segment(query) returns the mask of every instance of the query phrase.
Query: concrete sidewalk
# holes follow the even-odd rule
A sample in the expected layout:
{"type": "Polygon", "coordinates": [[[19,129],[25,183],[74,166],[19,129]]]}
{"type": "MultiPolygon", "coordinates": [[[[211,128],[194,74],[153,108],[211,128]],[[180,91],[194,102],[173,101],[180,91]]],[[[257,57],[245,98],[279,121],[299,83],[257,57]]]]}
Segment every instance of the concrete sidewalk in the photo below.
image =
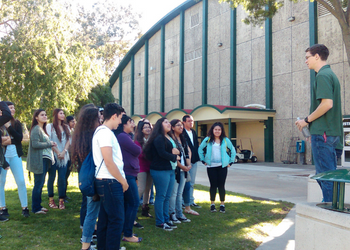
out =
{"type": "MultiPolygon", "coordinates": [[[[294,203],[307,202],[307,188],[308,176],[316,173],[313,165],[280,164],[278,163],[238,163],[229,168],[226,184],[226,190],[244,194],[249,196],[275,200],[279,200],[288,201],[294,203]]],[[[295,250],[295,206],[280,224],[272,230],[264,241],[256,250],[295,250]]],[[[207,176],[206,167],[203,165],[199,165],[197,170],[196,183],[209,186],[209,181],[207,176]]]]}

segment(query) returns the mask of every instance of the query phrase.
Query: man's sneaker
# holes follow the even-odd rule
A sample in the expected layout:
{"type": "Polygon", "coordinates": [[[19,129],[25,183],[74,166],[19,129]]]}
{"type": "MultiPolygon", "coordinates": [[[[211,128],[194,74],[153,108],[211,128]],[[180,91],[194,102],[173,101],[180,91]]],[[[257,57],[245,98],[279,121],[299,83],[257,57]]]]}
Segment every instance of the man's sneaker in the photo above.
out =
{"type": "Polygon", "coordinates": [[[97,231],[95,230],[92,236],[92,240],[97,241],[97,231]]]}
{"type": "Polygon", "coordinates": [[[202,207],[195,203],[191,204],[192,207],[198,208],[202,208],[202,207]]]}
{"type": "Polygon", "coordinates": [[[134,228],[135,227],[139,229],[143,229],[144,227],[140,224],[137,222],[134,224],[134,228]]]}
{"type": "Polygon", "coordinates": [[[163,224],[167,224],[170,228],[175,229],[178,227],[175,225],[170,221],[166,223],[163,224]]]}
{"type": "Polygon", "coordinates": [[[29,211],[29,210],[26,206],[26,208],[22,210],[22,215],[25,217],[29,217],[30,216],[29,211]]]}
{"type": "Polygon", "coordinates": [[[166,231],[172,231],[173,229],[166,223],[160,225],[156,225],[156,227],[160,228],[166,231]]]}
{"type": "Polygon", "coordinates": [[[175,214],[176,213],[172,213],[170,216],[170,221],[171,219],[172,223],[180,224],[181,222],[182,221],[178,220],[175,214]]]}
{"type": "Polygon", "coordinates": [[[177,217],[177,219],[181,222],[186,223],[191,222],[191,220],[187,218],[183,215],[181,216],[183,217],[177,217]]]}
{"type": "Polygon", "coordinates": [[[225,206],[224,205],[220,205],[220,211],[221,213],[225,213],[225,206]]]}
{"type": "Polygon", "coordinates": [[[1,215],[8,218],[10,216],[8,212],[8,209],[6,208],[4,208],[0,210],[0,215],[1,215]]]}
{"type": "Polygon", "coordinates": [[[8,218],[1,215],[0,216],[0,222],[5,222],[9,220],[8,218]]]}
{"type": "Polygon", "coordinates": [[[216,212],[217,211],[215,207],[215,204],[212,204],[210,208],[211,213],[212,212],[216,212]]]}

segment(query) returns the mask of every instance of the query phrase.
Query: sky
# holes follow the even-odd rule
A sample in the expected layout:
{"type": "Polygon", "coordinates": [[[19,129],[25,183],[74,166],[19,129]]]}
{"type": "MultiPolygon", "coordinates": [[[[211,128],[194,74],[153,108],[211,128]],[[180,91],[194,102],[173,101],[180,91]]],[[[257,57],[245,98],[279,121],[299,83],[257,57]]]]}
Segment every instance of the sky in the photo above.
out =
{"type": "MultiPolygon", "coordinates": [[[[115,4],[131,5],[136,12],[142,14],[142,17],[140,21],[140,27],[143,34],[147,32],[151,27],[167,14],[175,8],[187,0],[114,0],[115,4]]],[[[92,2],[96,2],[99,0],[76,0],[82,5],[91,6],[92,2]]]]}

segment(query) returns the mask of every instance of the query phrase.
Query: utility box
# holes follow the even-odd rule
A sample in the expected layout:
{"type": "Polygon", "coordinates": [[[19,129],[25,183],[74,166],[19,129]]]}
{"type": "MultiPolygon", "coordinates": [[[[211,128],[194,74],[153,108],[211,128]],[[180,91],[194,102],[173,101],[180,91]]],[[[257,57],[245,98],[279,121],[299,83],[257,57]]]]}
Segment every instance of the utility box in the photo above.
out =
{"type": "Polygon", "coordinates": [[[300,162],[302,165],[306,165],[306,161],[305,148],[305,141],[303,140],[297,140],[296,143],[296,152],[299,153],[300,157],[300,162]]]}
{"type": "Polygon", "coordinates": [[[305,153],[305,141],[303,140],[298,140],[296,143],[296,152],[299,153],[305,153]]]}

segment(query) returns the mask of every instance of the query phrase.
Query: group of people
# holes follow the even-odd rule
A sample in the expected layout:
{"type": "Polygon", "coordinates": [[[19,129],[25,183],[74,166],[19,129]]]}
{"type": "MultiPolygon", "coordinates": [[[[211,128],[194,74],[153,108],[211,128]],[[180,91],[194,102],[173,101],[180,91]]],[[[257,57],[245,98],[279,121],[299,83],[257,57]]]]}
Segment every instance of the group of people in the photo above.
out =
{"type": "MultiPolygon", "coordinates": [[[[46,173],[50,174],[47,183],[49,199],[49,207],[56,208],[65,209],[64,202],[66,194],[69,164],[69,157],[68,150],[70,143],[70,132],[72,128],[68,124],[74,124],[74,117],[67,118],[67,123],[62,109],[55,109],[53,115],[53,123],[46,126],[47,118],[44,110],[39,109],[34,114],[31,129],[31,137],[28,151],[27,168],[29,171],[34,173],[35,183],[32,195],[32,211],[38,214],[48,212],[46,208],[41,207],[41,191],[44,184],[46,173]],[[59,174],[58,178],[59,208],[55,203],[53,199],[54,195],[54,183],[57,170],[59,174]]],[[[25,218],[30,216],[28,206],[27,192],[21,156],[23,155],[22,141],[23,139],[23,130],[21,122],[15,118],[15,105],[11,101],[1,102],[1,118],[2,122],[0,127],[1,137],[1,152],[0,154],[3,158],[0,171],[0,221],[7,221],[10,215],[6,206],[4,189],[8,170],[11,169],[18,188],[18,193],[22,209],[22,214],[25,218]],[[7,117],[9,109],[11,116],[7,117]],[[10,119],[5,123],[5,118],[10,119]]]]}
{"type": "MultiPolygon", "coordinates": [[[[141,120],[136,126],[121,106],[115,103],[109,103],[104,109],[98,108],[92,104],[85,105],[80,111],[76,122],[74,117],[66,117],[62,109],[54,109],[52,123],[49,123],[45,109],[39,109],[34,112],[31,126],[27,162],[27,170],[34,174],[34,185],[32,193],[32,212],[36,214],[45,214],[50,210],[42,206],[42,191],[47,173],[48,205],[50,209],[65,209],[67,182],[71,165],[76,165],[78,172],[87,155],[91,152],[96,166],[96,179],[97,195],[90,197],[83,196],[80,214],[82,249],[92,249],[92,237],[97,231],[97,236],[99,249],[119,248],[121,240],[128,242],[141,242],[142,238],[133,235],[133,226],[142,227],[136,220],[138,208],[142,197],[142,216],[152,217],[149,204],[151,190],[154,184],[156,191],[156,196],[154,205],[156,226],[167,231],[177,228],[175,224],[192,222],[184,214],[199,215],[193,208],[201,208],[194,200],[193,194],[197,168],[199,161],[207,165],[210,185],[211,212],[216,211],[214,203],[217,187],[219,191],[221,204],[219,212],[224,212],[225,189],[224,188],[228,167],[234,162],[235,152],[231,142],[226,137],[222,123],[217,122],[210,129],[207,137],[199,146],[196,132],[192,128],[194,123],[193,116],[185,115],[181,120],[175,119],[169,122],[166,118],[161,118],[153,125],[147,120],[141,120]],[[54,201],[54,183],[57,172],[58,204],[54,201]],[[124,234],[122,238],[115,236],[124,234]]],[[[5,222],[9,216],[5,201],[4,188],[7,172],[10,167],[16,181],[23,215],[28,218],[29,214],[26,188],[21,157],[23,153],[21,143],[23,136],[21,123],[13,118],[15,113],[14,103],[8,102],[0,102],[1,140],[3,157],[6,164],[1,163],[2,169],[0,176],[0,219],[5,222]]]]}

